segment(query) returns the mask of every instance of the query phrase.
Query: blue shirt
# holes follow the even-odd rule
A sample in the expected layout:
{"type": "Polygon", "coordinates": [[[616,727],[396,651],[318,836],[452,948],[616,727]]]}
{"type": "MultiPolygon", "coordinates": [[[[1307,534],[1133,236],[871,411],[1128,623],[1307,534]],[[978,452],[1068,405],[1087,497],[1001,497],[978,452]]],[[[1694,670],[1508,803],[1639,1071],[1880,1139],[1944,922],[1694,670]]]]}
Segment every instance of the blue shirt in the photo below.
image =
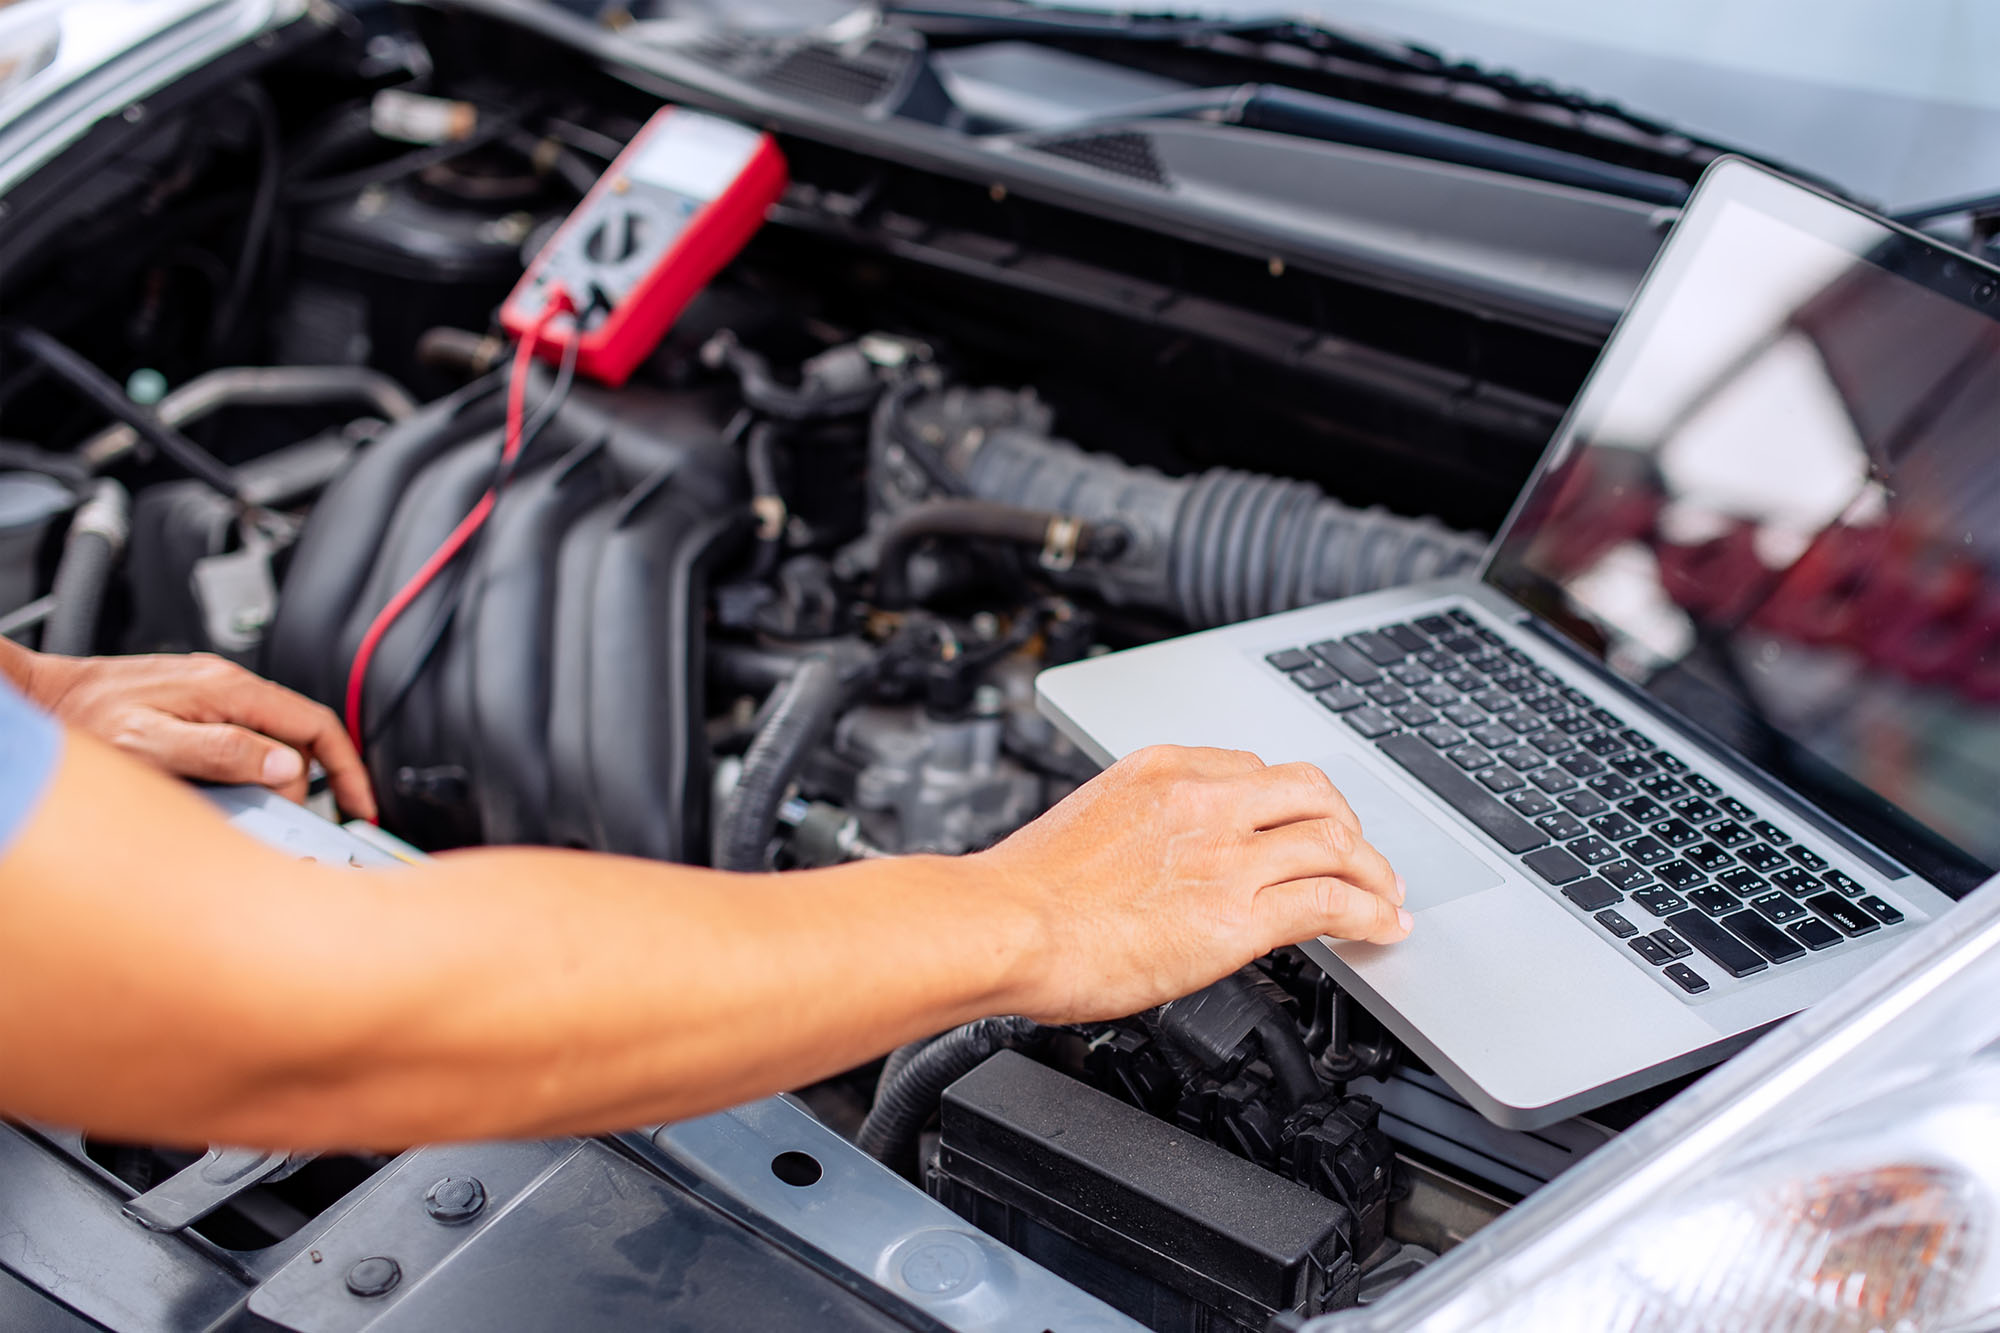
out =
{"type": "Polygon", "coordinates": [[[62,734],[56,723],[25,700],[5,677],[0,677],[0,854],[4,854],[32,814],[52,778],[61,752],[62,734]]]}

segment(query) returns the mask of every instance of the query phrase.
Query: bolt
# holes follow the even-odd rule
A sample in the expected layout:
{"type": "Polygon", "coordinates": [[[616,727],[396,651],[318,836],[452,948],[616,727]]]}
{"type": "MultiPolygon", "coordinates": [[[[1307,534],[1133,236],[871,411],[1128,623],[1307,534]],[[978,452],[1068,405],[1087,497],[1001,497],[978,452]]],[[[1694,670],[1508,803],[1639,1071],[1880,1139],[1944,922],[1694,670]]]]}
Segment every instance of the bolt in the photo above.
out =
{"type": "Polygon", "coordinates": [[[430,1216],[441,1223],[454,1224],[469,1220],[482,1210],[487,1200],[486,1192],[481,1181],[474,1177],[447,1176],[434,1183],[424,1195],[425,1208],[430,1216]]]}
{"type": "Polygon", "coordinates": [[[145,116],[145,106],[139,102],[126,106],[121,116],[127,123],[136,124],[145,116]]]}
{"type": "Polygon", "coordinates": [[[350,1292],[360,1297],[373,1297],[385,1294],[397,1285],[401,1276],[400,1266],[395,1260],[380,1255],[361,1259],[351,1268],[346,1277],[346,1285],[350,1292]]]}

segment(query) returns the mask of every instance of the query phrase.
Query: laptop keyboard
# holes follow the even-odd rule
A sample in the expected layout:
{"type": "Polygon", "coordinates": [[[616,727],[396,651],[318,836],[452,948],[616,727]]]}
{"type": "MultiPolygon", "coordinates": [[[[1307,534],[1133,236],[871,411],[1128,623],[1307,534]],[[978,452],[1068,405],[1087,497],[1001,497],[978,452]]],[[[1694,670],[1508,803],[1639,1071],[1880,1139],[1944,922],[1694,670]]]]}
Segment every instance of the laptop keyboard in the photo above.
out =
{"type": "Polygon", "coordinates": [[[1667,976],[1690,998],[1712,989],[1706,972],[1744,979],[1902,922],[1899,911],[1588,695],[1570,685],[1461,609],[1269,654],[1269,663],[1592,919],[1609,945],[1626,949],[1667,976]]]}

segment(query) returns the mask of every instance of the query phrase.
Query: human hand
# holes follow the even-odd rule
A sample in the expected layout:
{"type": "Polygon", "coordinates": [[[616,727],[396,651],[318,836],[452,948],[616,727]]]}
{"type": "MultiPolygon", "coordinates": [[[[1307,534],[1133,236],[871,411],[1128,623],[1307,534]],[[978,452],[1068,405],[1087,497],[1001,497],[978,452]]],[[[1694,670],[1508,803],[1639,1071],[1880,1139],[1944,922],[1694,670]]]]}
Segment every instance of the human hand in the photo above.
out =
{"type": "Polygon", "coordinates": [[[1366,842],[1354,812],[1320,768],[1302,763],[1268,766],[1247,752],[1156,746],[1125,757],[1032,824],[972,859],[1042,919],[1044,948],[1018,1010],[1042,1021],[1077,1021],[1122,1016],[1189,993],[1277,947],[1324,935],[1389,944],[1410,933],[1402,882],[1379,852],[1366,842]]]}
{"type": "Polygon", "coordinates": [[[306,797],[308,761],[317,759],[326,772],[340,807],[351,815],[373,819],[377,812],[366,770],[333,711],[230,662],[208,654],[71,658],[35,654],[21,673],[24,693],[59,720],[176,776],[207,781],[262,785],[298,802],[306,797]]]}

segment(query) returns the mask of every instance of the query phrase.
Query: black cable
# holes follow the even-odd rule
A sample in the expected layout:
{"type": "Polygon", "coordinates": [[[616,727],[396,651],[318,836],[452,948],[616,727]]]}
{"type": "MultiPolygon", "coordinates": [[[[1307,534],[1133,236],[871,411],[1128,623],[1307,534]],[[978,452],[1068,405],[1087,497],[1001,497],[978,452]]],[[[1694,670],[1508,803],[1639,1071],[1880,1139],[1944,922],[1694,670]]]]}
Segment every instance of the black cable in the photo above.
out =
{"type": "Polygon", "coordinates": [[[71,388],[108,415],[133,429],[145,441],[183,470],[239,504],[245,504],[235,472],[175,428],[168,425],[149,409],[133,402],[110,376],[73,350],[42,331],[23,325],[0,325],[0,336],[65,381],[71,388]]]}
{"type": "Polygon", "coordinates": [[[349,196],[373,185],[383,184],[413,175],[496,141],[516,127],[512,118],[486,119],[482,112],[482,123],[464,138],[408,153],[375,165],[339,175],[291,185],[286,192],[287,203],[308,204],[349,196]]]}
{"type": "Polygon", "coordinates": [[[259,172],[245,228],[241,253],[226,294],[216,308],[209,339],[211,350],[219,350],[236,327],[264,261],[282,182],[281,142],[275,109],[265,91],[256,83],[247,83],[238,90],[239,97],[251,108],[258,134],[259,172]]]}

